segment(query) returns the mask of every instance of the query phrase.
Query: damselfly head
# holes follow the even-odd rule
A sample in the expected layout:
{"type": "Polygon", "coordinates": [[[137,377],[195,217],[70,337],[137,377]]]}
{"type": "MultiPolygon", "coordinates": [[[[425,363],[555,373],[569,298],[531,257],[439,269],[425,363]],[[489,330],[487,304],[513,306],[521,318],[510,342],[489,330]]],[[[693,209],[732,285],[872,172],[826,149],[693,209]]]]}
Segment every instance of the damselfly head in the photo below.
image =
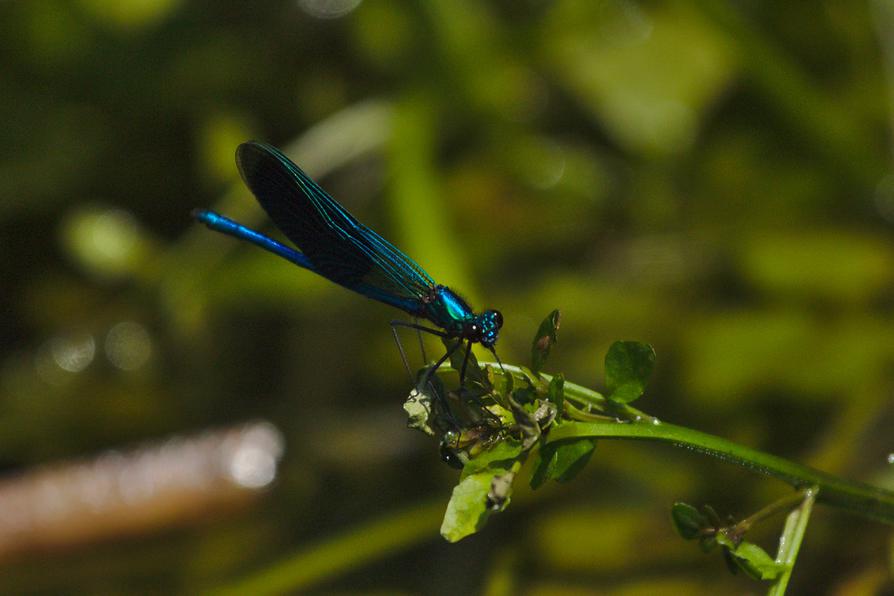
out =
{"type": "Polygon", "coordinates": [[[480,330],[480,343],[484,346],[490,348],[496,343],[499,332],[503,324],[503,318],[501,313],[496,310],[486,310],[478,318],[478,323],[480,330]]]}

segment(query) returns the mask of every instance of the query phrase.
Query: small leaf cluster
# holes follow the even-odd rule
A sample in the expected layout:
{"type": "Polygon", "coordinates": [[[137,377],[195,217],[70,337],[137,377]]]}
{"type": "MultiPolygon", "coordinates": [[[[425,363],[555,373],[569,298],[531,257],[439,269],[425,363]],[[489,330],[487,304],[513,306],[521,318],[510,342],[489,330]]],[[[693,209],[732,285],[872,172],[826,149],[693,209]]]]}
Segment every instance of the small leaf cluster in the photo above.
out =
{"type": "Polygon", "coordinates": [[[771,581],[776,580],[785,569],[784,565],[779,564],[761,547],[743,539],[744,531],[743,526],[736,524],[723,525],[716,511],[711,507],[706,505],[701,510],[685,502],[677,502],[672,507],[671,516],[674,527],[680,536],[687,540],[696,540],[704,552],[710,552],[719,546],[729,569],[734,574],[741,570],[754,579],[771,581]]]}

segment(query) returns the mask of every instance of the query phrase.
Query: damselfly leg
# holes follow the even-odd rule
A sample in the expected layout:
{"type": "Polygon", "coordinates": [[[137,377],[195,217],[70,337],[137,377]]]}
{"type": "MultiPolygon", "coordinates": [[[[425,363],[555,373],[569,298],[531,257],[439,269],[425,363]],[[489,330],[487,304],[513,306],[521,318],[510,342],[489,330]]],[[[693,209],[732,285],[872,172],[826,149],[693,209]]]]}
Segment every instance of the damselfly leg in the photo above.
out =
{"type": "MultiPolygon", "coordinates": [[[[393,336],[411,383],[416,381],[408,361],[405,350],[397,332],[397,327],[413,328],[418,334],[423,360],[427,362],[421,334],[425,332],[443,338],[447,336],[444,332],[421,325],[415,322],[411,323],[406,321],[394,320],[390,323],[393,336]]],[[[441,391],[437,390],[431,380],[433,374],[453,353],[461,342],[458,342],[437,361],[427,369],[421,381],[417,382],[415,387],[427,387],[430,395],[434,395],[452,426],[458,428],[459,424],[441,391]]]]}

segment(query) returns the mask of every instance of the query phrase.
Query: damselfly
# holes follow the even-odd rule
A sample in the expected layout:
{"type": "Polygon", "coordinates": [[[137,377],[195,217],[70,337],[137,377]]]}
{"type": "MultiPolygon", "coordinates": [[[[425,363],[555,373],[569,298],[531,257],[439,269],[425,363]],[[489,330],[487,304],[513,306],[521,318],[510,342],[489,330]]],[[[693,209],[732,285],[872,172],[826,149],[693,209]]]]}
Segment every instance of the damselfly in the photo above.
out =
{"type": "Polygon", "coordinates": [[[257,142],[240,144],[236,153],[236,162],[242,178],[279,230],[297,246],[297,250],[210,210],[195,210],[192,215],[211,229],[252,243],[287,260],[367,297],[395,307],[419,319],[428,320],[440,329],[403,321],[391,321],[392,328],[403,326],[457,341],[429,369],[423,382],[461,346],[465,344],[465,355],[460,373],[460,384],[464,379],[472,345],[477,342],[491,351],[499,362],[494,349],[503,321],[500,311],[490,309],[476,314],[467,302],[446,286],[438,284],[414,261],[374,231],[360,223],[284,154],[270,145],[257,142]]]}

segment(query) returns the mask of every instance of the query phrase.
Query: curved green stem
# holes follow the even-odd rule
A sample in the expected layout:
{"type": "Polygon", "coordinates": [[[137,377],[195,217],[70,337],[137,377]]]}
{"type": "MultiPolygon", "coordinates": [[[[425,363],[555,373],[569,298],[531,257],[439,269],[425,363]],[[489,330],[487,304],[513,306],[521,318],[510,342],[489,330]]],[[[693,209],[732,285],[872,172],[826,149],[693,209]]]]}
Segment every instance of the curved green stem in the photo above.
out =
{"type": "Polygon", "coordinates": [[[779,479],[798,489],[816,485],[819,489],[818,501],[869,519],[894,524],[894,493],[880,488],[848,480],[750,448],[716,436],[671,424],[656,421],[652,422],[571,422],[559,425],[551,431],[548,438],[549,442],[578,438],[621,438],[669,442],[675,446],[684,448],[742,466],[752,471],[779,479]]]}
{"type": "Polygon", "coordinates": [[[808,496],[814,500],[816,491],[815,486],[807,489],[803,489],[797,492],[789,494],[771,503],[755,513],[748,516],[729,528],[731,535],[739,538],[749,531],[753,525],[783,511],[790,511],[795,506],[803,503],[808,496]]]}
{"type": "MultiPolygon", "coordinates": [[[[615,410],[628,421],[604,421],[566,422],[552,429],[546,439],[550,442],[579,438],[632,439],[665,442],[744,467],[754,472],[779,479],[798,489],[815,486],[819,489],[817,501],[869,519],[894,525],[894,492],[862,483],[847,480],[710,434],[663,422],[629,406],[612,404],[600,393],[565,380],[564,397],[584,406],[593,406],[602,412],[615,410]]],[[[503,364],[505,370],[522,377],[526,374],[521,368],[503,364]]],[[[540,375],[549,380],[549,375],[540,375]]]]}

